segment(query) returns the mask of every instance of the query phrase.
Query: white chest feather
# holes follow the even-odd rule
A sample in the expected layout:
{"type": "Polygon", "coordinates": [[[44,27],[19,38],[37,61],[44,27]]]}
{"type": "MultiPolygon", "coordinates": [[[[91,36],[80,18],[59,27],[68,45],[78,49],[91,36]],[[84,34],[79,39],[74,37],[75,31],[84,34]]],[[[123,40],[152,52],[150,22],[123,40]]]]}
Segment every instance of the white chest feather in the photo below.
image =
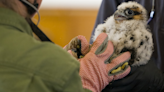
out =
{"type": "Polygon", "coordinates": [[[152,35],[149,31],[150,30],[146,29],[146,25],[142,23],[142,21],[133,20],[129,21],[123,21],[123,23],[117,24],[115,24],[115,20],[114,20],[113,16],[112,16],[108,18],[107,21],[103,24],[98,25],[96,29],[93,37],[93,41],[95,40],[100,33],[104,32],[108,35],[108,39],[113,42],[114,47],[115,49],[115,53],[114,51],[113,57],[117,56],[118,55],[124,50],[131,51],[132,53],[133,62],[135,62],[131,65],[141,65],[146,64],[149,60],[152,54],[153,50],[153,46],[152,35]]]}

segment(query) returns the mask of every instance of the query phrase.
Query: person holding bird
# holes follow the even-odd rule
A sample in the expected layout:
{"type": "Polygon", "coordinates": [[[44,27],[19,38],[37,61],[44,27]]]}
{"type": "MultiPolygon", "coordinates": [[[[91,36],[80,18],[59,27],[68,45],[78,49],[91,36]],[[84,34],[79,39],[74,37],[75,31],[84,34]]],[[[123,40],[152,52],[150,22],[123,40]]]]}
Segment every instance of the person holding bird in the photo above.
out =
{"type": "Polygon", "coordinates": [[[81,53],[87,53],[84,57],[80,59],[76,59],[70,55],[67,51],[63,50],[63,48],[51,42],[43,35],[45,39],[41,39],[41,41],[36,40],[33,35],[33,32],[40,31],[40,29],[33,23],[31,19],[37,11],[39,16],[38,10],[41,4],[42,0],[0,0],[0,43],[0,92],[99,92],[107,86],[111,81],[120,79],[126,76],[130,71],[130,66],[127,66],[123,72],[116,75],[108,75],[111,70],[119,64],[128,61],[130,58],[131,53],[126,52],[112,60],[111,64],[106,64],[103,62],[107,61],[112,54],[114,50],[113,45],[110,41],[107,40],[108,38],[107,34],[103,33],[99,35],[97,39],[89,50],[89,44],[84,36],[80,36],[76,37],[81,41],[81,53]]]}

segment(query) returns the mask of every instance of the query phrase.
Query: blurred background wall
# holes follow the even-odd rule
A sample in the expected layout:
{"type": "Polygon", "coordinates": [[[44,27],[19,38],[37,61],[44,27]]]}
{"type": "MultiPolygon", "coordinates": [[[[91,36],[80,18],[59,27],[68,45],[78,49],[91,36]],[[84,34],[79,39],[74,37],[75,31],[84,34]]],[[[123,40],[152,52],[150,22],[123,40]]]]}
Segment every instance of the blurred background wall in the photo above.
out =
{"type": "MultiPolygon", "coordinates": [[[[87,38],[88,42],[90,39],[91,33],[93,29],[94,25],[97,15],[97,13],[101,3],[101,0],[43,0],[42,5],[40,9],[41,20],[39,26],[43,31],[54,43],[59,45],[63,47],[64,46],[73,38],[79,35],[83,35],[87,38]]],[[[33,20],[35,21],[33,22],[37,22],[38,18],[38,17],[36,14],[33,20]]]]}

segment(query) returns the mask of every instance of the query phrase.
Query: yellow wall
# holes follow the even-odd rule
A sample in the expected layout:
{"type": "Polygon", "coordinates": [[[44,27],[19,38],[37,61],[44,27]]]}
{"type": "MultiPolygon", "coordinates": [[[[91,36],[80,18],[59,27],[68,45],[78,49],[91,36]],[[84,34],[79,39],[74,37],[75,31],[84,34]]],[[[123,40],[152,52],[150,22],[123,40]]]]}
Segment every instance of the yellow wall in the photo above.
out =
{"type": "MultiPolygon", "coordinates": [[[[87,39],[89,41],[93,27],[94,27],[95,20],[97,15],[97,10],[57,10],[53,9],[55,10],[40,10],[41,20],[39,26],[46,35],[55,43],[63,47],[64,46],[73,38],[77,36],[78,35],[84,35],[87,39]]],[[[36,22],[37,22],[37,15],[36,15],[33,20],[36,22]]]]}

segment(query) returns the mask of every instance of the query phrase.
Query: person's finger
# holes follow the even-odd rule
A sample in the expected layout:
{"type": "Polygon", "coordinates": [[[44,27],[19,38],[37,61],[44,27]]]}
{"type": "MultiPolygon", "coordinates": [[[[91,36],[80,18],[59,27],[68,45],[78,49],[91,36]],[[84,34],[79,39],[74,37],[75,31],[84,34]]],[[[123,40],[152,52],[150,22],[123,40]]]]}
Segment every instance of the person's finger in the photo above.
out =
{"type": "Polygon", "coordinates": [[[131,57],[131,53],[129,52],[126,52],[122,53],[115,58],[113,59],[112,60],[110,64],[118,65],[126,61],[128,62],[128,59],[129,61],[131,57]]]}
{"type": "Polygon", "coordinates": [[[121,79],[113,81],[112,83],[111,81],[111,86],[116,87],[120,85],[125,86],[129,84],[136,84],[132,82],[136,82],[134,81],[135,79],[138,75],[138,73],[134,73],[136,74],[129,74],[125,77],[121,79]]]}
{"type": "Polygon", "coordinates": [[[107,44],[108,42],[108,38],[107,34],[103,33],[101,33],[96,39],[92,45],[91,50],[91,51],[97,55],[101,53],[102,49],[104,49],[104,48],[107,44]]]}
{"type": "Polygon", "coordinates": [[[79,43],[79,39],[76,37],[72,39],[63,49],[67,50],[65,51],[71,50],[76,48],[79,43]]]}
{"type": "Polygon", "coordinates": [[[126,64],[129,60],[131,56],[131,53],[129,52],[125,52],[123,53],[116,58],[115,58],[108,64],[107,65],[107,70],[109,71],[108,74],[110,76],[114,76],[114,80],[116,80],[122,78],[128,74],[129,74],[131,69],[129,65],[127,64],[126,64]]]}
{"type": "Polygon", "coordinates": [[[100,62],[104,64],[105,62],[109,60],[109,59],[113,53],[114,52],[114,48],[112,42],[110,41],[108,41],[106,45],[106,47],[103,47],[101,53],[96,56],[102,59],[101,60],[104,62],[100,62]]]}
{"type": "MultiPolygon", "coordinates": [[[[97,56],[98,57],[102,59],[102,61],[104,61],[106,62],[110,57],[113,53],[114,52],[114,48],[112,42],[110,41],[108,41],[108,37],[107,34],[103,33],[101,33],[97,38],[93,44],[91,48],[91,52],[95,53],[97,56]]],[[[103,62],[101,62],[103,63],[105,62],[103,62]]]]}
{"type": "Polygon", "coordinates": [[[81,49],[81,53],[84,55],[88,53],[89,51],[89,45],[90,45],[85,37],[81,35],[80,35],[77,37],[80,41],[81,49]]]}

